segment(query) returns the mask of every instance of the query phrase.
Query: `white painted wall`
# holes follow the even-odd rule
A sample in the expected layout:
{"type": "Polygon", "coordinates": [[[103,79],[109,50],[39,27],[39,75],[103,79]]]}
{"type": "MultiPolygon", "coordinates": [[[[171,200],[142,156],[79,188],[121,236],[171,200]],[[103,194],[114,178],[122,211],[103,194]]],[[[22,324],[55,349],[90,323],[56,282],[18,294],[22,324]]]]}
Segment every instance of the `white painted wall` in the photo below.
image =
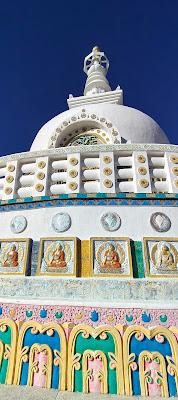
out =
{"type": "Polygon", "coordinates": [[[141,240],[143,236],[149,236],[178,237],[178,212],[176,207],[164,207],[158,206],[154,207],[150,206],[73,206],[69,207],[56,207],[6,212],[0,213],[0,238],[28,237],[38,241],[40,237],[51,236],[75,236],[83,240],[95,236],[115,237],[118,236],[127,236],[134,240],[141,240]],[[170,218],[172,225],[169,231],[165,233],[156,232],[151,226],[150,222],[150,218],[153,212],[157,212],[159,211],[165,213],[170,218]],[[107,232],[102,226],[100,222],[100,218],[105,211],[117,212],[121,218],[121,226],[117,232],[107,232]],[[60,212],[67,212],[71,216],[72,222],[71,228],[67,231],[63,233],[56,233],[51,226],[51,220],[54,215],[60,212]],[[27,227],[24,232],[17,234],[12,234],[10,227],[10,220],[17,215],[24,215],[27,219],[27,227]]]}

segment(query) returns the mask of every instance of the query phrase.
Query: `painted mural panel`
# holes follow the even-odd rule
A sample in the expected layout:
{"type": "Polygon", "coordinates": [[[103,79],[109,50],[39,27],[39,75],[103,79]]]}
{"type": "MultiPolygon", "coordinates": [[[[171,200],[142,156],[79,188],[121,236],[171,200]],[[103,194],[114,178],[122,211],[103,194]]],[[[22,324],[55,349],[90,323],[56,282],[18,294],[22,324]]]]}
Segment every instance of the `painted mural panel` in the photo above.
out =
{"type": "Polygon", "coordinates": [[[21,275],[25,275],[29,274],[29,266],[31,246],[31,241],[32,240],[28,239],[18,238],[20,239],[0,239],[0,274],[7,275],[5,274],[21,275]]]}
{"type": "Polygon", "coordinates": [[[40,243],[40,247],[38,261],[38,275],[72,275],[76,276],[77,256],[77,238],[66,238],[56,237],[54,238],[41,238],[40,243]]]}
{"type": "Polygon", "coordinates": [[[146,275],[150,277],[178,277],[178,238],[151,237],[143,238],[144,250],[144,257],[146,269],[146,275]]]}
{"type": "Polygon", "coordinates": [[[132,266],[131,255],[130,242],[129,238],[101,238],[97,237],[91,239],[91,275],[98,277],[103,276],[107,276],[120,277],[118,276],[127,277],[132,277],[132,266]]]}

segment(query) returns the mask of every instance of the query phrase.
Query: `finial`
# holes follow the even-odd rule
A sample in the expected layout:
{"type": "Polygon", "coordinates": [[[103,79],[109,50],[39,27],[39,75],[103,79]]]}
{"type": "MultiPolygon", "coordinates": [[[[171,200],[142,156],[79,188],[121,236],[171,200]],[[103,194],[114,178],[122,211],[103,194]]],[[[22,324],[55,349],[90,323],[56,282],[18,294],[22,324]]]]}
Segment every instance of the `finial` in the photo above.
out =
{"type": "Polygon", "coordinates": [[[84,71],[87,75],[88,76],[85,87],[84,94],[88,96],[99,93],[103,93],[111,90],[111,89],[108,82],[106,78],[106,76],[109,66],[109,62],[107,58],[104,53],[105,52],[101,52],[98,46],[94,46],[96,47],[93,47],[92,51],[86,58],[85,56],[84,65],[84,71]]]}
{"type": "Polygon", "coordinates": [[[106,56],[104,52],[100,51],[99,47],[98,46],[94,46],[91,53],[84,59],[84,72],[88,75],[89,75],[90,69],[94,64],[96,70],[99,66],[103,68],[103,72],[106,75],[109,68],[109,61],[106,56]]]}

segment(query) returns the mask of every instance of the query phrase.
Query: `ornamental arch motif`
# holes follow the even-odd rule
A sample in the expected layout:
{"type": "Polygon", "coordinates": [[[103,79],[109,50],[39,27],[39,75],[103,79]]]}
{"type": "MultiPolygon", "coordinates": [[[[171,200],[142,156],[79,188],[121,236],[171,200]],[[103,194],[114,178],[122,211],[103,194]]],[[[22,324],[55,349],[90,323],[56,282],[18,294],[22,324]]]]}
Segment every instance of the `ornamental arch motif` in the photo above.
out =
{"type": "Polygon", "coordinates": [[[1,320],[0,321],[0,384],[12,384],[13,382],[14,373],[15,365],[16,347],[17,341],[17,327],[16,323],[12,320],[8,319],[3,319],[1,320]]]}
{"type": "Polygon", "coordinates": [[[91,137],[91,143],[86,144],[117,144],[121,143],[121,138],[119,133],[116,127],[114,127],[111,121],[104,117],[98,116],[95,114],[89,114],[83,109],[80,113],[76,114],[62,122],[52,133],[48,143],[48,148],[64,147],[72,144],[77,138],[86,137],[86,136],[91,137]],[[98,141],[98,143],[92,143],[92,138],[95,137],[98,141]]]}
{"type": "Polygon", "coordinates": [[[73,392],[94,393],[117,394],[124,395],[124,381],[122,355],[122,343],[120,333],[115,327],[105,326],[94,328],[88,325],[78,325],[71,330],[68,345],[68,390],[73,392]]]}
{"type": "Polygon", "coordinates": [[[26,385],[65,390],[66,386],[66,339],[64,331],[62,327],[56,323],[50,323],[46,325],[43,325],[37,322],[31,321],[22,324],[19,334],[16,359],[16,366],[14,380],[14,384],[19,385],[26,385]]]}
{"type": "Polygon", "coordinates": [[[137,396],[141,395],[146,396],[153,396],[153,394],[161,397],[176,396],[178,389],[178,352],[176,339],[172,332],[167,328],[159,327],[151,329],[147,329],[141,326],[132,326],[127,328],[124,334],[123,339],[124,374],[125,380],[125,392],[127,396],[137,396]]]}

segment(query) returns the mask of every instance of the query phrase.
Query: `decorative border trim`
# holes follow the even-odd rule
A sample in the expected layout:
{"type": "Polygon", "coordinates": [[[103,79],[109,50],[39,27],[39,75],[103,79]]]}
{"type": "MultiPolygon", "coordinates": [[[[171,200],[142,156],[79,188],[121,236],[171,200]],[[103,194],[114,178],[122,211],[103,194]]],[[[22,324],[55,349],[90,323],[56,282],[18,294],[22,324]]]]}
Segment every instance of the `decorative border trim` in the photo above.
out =
{"type": "Polygon", "coordinates": [[[152,309],[140,308],[125,308],[121,307],[115,308],[109,307],[97,307],[62,305],[58,304],[58,305],[29,304],[0,303],[0,309],[2,320],[10,319],[17,322],[20,326],[23,321],[29,324],[37,322],[44,324],[45,323],[51,323],[52,320],[54,324],[63,325],[68,324],[72,325],[87,324],[94,327],[104,325],[116,326],[120,325],[125,326],[134,326],[136,325],[148,327],[153,326],[172,327],[176,327],[178,319],[178,309],[169,309],[163,310],[162,308],[158,309],[150,308],[152,309]]]}
{"type": "Polygon", "coordinates": [[[90,194],[65,194],[58,196],[46,196],[32,197],[20,199],[0,200],[0,212],[3,212],[15,210],[21,210],[39,208],[57,207],[64,206],[84,206],[91,205],[89,206],[103,205],[122,206],[120,205],[143,206],[178,206],[178,194],[129,194],[125,193],[113,194],[97,193],[96,195],[90,194]]]}

